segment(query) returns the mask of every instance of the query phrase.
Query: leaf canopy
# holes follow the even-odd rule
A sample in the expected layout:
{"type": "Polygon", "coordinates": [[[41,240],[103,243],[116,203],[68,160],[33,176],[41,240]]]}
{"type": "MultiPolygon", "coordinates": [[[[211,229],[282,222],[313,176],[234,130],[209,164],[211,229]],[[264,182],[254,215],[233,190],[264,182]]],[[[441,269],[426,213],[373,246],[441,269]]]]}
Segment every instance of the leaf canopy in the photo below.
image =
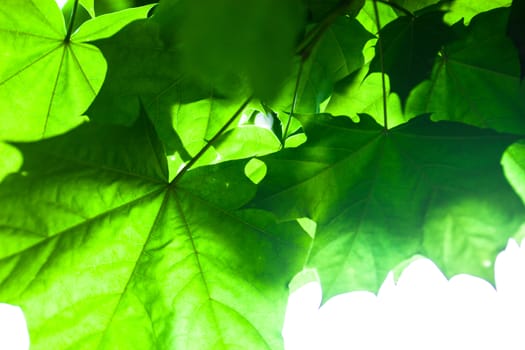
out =
{"type": "Polygon", "coordinates": [[[322,104],[331,94],[335,83],[362,67],[364,60],[362,51],[368,41],[374,37],[356,20],[345,17],[338,19],[329,27],[318,45],[314,48],[310,58],[307,62],[298,64],[294,72],[286,82],[280,94],[270,103],[274,109],[287,111],[291,109],[294,94],[297,94],[295,109],[296,113],[319,113],[322,104]]]}
{"type": "Polygon", "coordinates": [[[130,1],[97,7],[94,1],[72,1],[62,13],[52,0],[0,1],[0,241],[0,301],[21,305],[27,316],[33,349],[283,349],[281,330],[287,296],[287,285],[300,270],[319,273],[326,297],[357,289],[375,291],[388,272],[417,254],[432,258],[448,276],[465,272],[492,280],[492,267],[488,265],[510,236],[523,234],[525,193],[524,100],[522,36],[519,25],[521,0],[493,3],[495,9],[467,7],[465,1],[402,0],[384,1],[251,0],[247,2],[200,2],[163,0],[155,7],[142,0],[121,11],[106,13],[108,8],[121,8],[130,1]]]}

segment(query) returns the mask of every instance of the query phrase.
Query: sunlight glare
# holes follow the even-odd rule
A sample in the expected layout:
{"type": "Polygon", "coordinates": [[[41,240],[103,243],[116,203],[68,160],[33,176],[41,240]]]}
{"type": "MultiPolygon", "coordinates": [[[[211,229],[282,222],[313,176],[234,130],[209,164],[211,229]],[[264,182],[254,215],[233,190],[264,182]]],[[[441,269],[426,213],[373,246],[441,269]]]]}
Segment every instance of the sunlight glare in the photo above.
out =
{"type": "Polygon", "coordinates": [[[65,5],[67,1],[68,0],[55,0],[60,9],[62,9],[65,5]]]}
{"type": "Polygon", "coordinates": [[[26,322],[24,314],[21,308],[17,306],[1,303],[0,304],[0,349],[5,350],[27,350],[30,346],[29,336],[26,322]]]}
{"type": "Polygon", "coordinates": [[[319,282],[311,281],[302,287],[296,285],[291,289],[283,333],[286,350],[349,349],[405,349],[409,350],[424,349],[496,349],[515,350],[525,348],[525,335],[523,331],[525,310],[525,240],[519,245],[511,238],[505,250],[498,255],[495,262],[495,272],[496,288],[483,279],[465,274],[456,275],[449,280],[430,259],[422,258],[414,260],[403,271],[396,282],[392,271],[387,275],[377,294],[363,291],[357,291],[334,296],[317,309],[322,299],[322,291],[319,282]]]}

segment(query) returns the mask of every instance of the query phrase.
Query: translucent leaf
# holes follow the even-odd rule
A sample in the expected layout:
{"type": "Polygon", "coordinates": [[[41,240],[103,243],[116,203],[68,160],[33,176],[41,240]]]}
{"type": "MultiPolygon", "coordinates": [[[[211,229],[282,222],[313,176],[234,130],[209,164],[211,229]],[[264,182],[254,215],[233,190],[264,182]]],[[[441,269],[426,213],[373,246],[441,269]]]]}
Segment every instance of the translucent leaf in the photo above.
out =
{"type": "Polygon", "coordinates": [[[451,5],[444,18],[447,23],[452,24],[457,22],[463,18],[464,24],[469,24],[472,18],[479,14],[496,8],[510,6],[512,0],[503,0],[481,1],[459,0],[455,0],[451,2],[451,5]]]}
{"type": "Polygon", "coordinates": [[[347,118],[317,115],[313,116],[300,116],[308,139],[303,145],[261,158],[267,166],[267,174],[260,184],[256,197],[250,205],[275,212],[281,220],[308,217],[317,222],[317,229],[306,266],[318,268],[326,298],[345,291],[359,289],[376,290],[389,270],[402,261],[420,252],[433,259],[448,276],[462,272],[467,272],[491,280],[493,270],[485,266],[485,260],[493,260],[500,247],[519,227],[525,217],[523,205],[504,178],[499,161],[504,150],[516,137],[448,122],[433,123],[426,118],[417,118],[386,132],[369,117],[363,115],[359,124],[355,124],[347,118]]]}
{"type": "Polygon", "coordinates": [[[467,28],[456,26],[456,33],[460,33],[460,39],[445,46],[433,69],[432,78],[420,84],[411,92],[406,109],[408,115],[412,116],[432,112],[432,120],[451,120],[510,133],[525,133],[525,120],[522,116],[525,112],[525,84],[520,84],[520,67],[515,47],[506,35],[508,9],[499,9],[476,16],[467,28]]]}
{"type": "MultiPolygon", "coordinates": [[[[324,111],[333,115],[343,115],[348,116],[354,120],[359,120],[359,114],[367,114],[373,116],[378,124],[384,125],[384,115],[382,85],[381,73],[373,73],[367,76],[368,66],[362,70],[351,75],[346,79],[337,84],[331,97],[324,111]]],[[[385,88],[388,95],[387,100],[387,126],[391,128],[406,122],[405,117],[402,111],[401,102],[398,95],[394,93],[390,93],[390,84],[388,76],[385,76],[385,88]]]]}
{"type": "Polygon", "coordinates": [[[321,104],[330,96],[335,83],[362,67],[364,60],[362,51],[367,41],[374,38],[357,20],[343,17],[333,23],[313,51],[300,72],[298,66],[286,82],[282,91],[270,104],[277,110],[290,112],[299,72],[299,86],[295,111],[299,113],[319,113],[321,104]]]}
{"type": "Polygon", "coordinates": [[[94,41],[109,37],[113,35],[134,20],[138,19],[145,18],[154,5],[147,5],[140,7],[127,9],[103,15],[87,21],[72,35],[72,40],[81,42],[84,41],[94,41]]]}
{"type": "Polygon", "coordinates": [[[286,299],[286,285],[293,273],[301,267],[307,245],[307,236],[296,222],[277,224],[272,216],[265,212],[239,209],[253,196],[256,187],[244,174],[245,161],[229,162],[211,167],[201,167],[187,172],[175,182],[169,182],[167,165],[160,143],[146,118],[142,117],[130,128],[92,122],[66,135],[35,143],[17,145],[24,155],[24,165],[19,173],[9,175],[0,185],[0,237],[3,243],[0,248],[0,299],[23,307],[28,321],[33,349],[153,348],[172,349],[282,349],[280,333],[286,299]]]}
{"type": "Polygon", "coordinates": [[[95,8],[94,4],[95,0],[79,0],[79,3],[84,7],[91,17],[95,17],[95,8]]]}
{"type": "Polygon", "coordinates": [[[96,29],[100,30],[107,25],[104,18],[95,18],[84,23],[79,29],[80,37],[67,38],[65,24],[61,13],[54,0],[44,0],[36,2],[28,0],[7,0],[0,3],[0,33],[3,39],[0,45],[0,55],[3,62],[0,71],[0,139],[11,140],[34,140],[59,134],[71,129],[86,120],[81,117],[100,89],[106,72],[106,63],[103,56],[97,48],[84,42],[93,39],[100,35],[110,35],[132,20],[144,15],[144,11],[115,16],[121,18],[118,24],[95,35],[96,29]]]}

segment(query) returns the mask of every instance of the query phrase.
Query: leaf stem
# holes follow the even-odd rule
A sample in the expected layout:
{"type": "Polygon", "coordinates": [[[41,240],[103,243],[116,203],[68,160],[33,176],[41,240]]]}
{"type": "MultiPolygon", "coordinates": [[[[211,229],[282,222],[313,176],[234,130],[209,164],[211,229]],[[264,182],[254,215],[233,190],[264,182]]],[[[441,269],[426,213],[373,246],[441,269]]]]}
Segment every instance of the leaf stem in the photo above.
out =
{"type": "Polygon", "coordinates": [[[384,128],[387,132],[388,128],[387,105],[387,99],[386,84],[384,64],[384,55],[383,50],[382,39],[380,33],[379,33],[381,28],[378,8],[377,5],[377,0],[373,0],[373,4],[374,8],[376,23],[378,33],[377,34],[378,38],[377,41],[377,45],[379,53],[379,57],[381,72],[382,88],[382,92],[384,123],[384,128]]]}
{"type": "Polygon", "coordinates": [[[65,43],[69,43],[70,41],[73,30],[75,18],[77,13],[77,11],[79,4],[79,0],[75,0],[73,6],[72,13],[70,19],[67,32],[64,41],[65,43]]]}
{"type": "Polygon", "coordinates": [[[379,2],[387,5],[393,8],[394,9],[398,10],[408,16],[413,18],[416,17],[412,12],[398,4],[397,3],[386,0],[376,0],[379,2]]]}
{"type": "Polygon", "coordinates": [[[286,138],[287,140],[288,134],[288,133],[292,118],[294,116],[297,103],[298,93],[299,87],[305,61],[301,59],[301,61],[299,65],[298,74],[296,80],[296,84],[295,84],[293,97],[291,109],[286,125],[284,130],[283,135],[281,146],[281,148],[285,148],[286,138]]]}
{"type": "Polygon", "coordinates": [[[246,99],[230,118],[221,128],[206,144],[180,171],[174,178],[171,183],[177,182],[206,152],[229,127],[237,118],[245,108],[251,100],[253,96],[251,96],[246,99]]]}

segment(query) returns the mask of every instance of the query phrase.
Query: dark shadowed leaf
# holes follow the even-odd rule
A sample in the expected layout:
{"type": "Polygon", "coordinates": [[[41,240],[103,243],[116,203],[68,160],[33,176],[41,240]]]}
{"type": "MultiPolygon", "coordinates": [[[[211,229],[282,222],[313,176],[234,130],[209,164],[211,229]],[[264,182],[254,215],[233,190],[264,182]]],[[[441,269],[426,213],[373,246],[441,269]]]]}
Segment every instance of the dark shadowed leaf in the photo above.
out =
{"type": "MultiPolygon", "coordinates": [[[[377,34],[378,31],[376,17],[373,1],[365,1],[365,4],[360,12],[356,18],[363,26],[365,29],[371,33],[377,34]]],[[[390,5],[380,2],[376,2],[380,23],[382,28],[399,17],[395,10],[390,5]]]]}
{"type": "Polygon", "coordinates": [[[506,35],[508,9],[498,9],[476,16],[466,29],[457,26],[457,32],[461,34],[461,39],[446,46],[434,66],[431,80],[423,82],[412,93],[407,104],[407,114],[411,116],[432,112],[432,120],[451,120],[494,129],[499,131],[524,134],[525,128],[525,85],[520,83],[520,69],[515,47],[506,35]]]}
{"type": "Polygon", "coordinates": [[[430,76],[437,53],[442,46],[450,40],[451,32],[448,26],[443,23],[443,12],[429,12],[414,17],[403,16],[386,25],[379,33],[382,41],[383,61],[382,66],[379,46],[376,43],[376,53],[370,68],[370,72],[382,72],[382,67],[391,79],[391,91],[397,93],[404,102],[411,90],[419,83],[430,76]]]}
{"type": "Polygon", "coordinates": [[[212,0],[205,0],[197,2],[191,0],[171,1],[167,0],[160,4],[155,14],[155,19],[161,24],[165,41],[174,45],[180,54],[179,58],[187,72],[201,81],[212,84],[223,94],[239,88],[239,86],[247,86],[258,97],[265,99],[275,96],[284,79],[290,73],[297,44],[304,25],[305,15],[304,7],[300,0],[282,0],[249,1],[227,0],[219,2],[212,0]]]}
{"type": "Polygon", "coordinates": [[[522,80],[525,76],[525,0],[514,0],[511,7],[507,29],[508,36],[510,37],[516,46],[518,51],[520,60],[521,72],[520,76],[522,80]]]}
{"type": "Polygon", "coordinates": [[[356,16],[365,4],[365,0],[346,0],[342,1],[338,0],[302,0],[305,5],[306,5],[308,13],[308,17],[314,22],[321,21],[329,17],[331,13],[337,12],[348,16],[352,18],[356,16]]]}
{"type": "MultiPolygon", "coordinates": [[[[106,80],[100,92],[88,111],[91,118],[98,121],[130,125],[137,119],[140,113],[140,104],[142,100],[146,110],[155,104],[171,90],[176,91],[170,93],[177,98],[173,100],[165,98],[167,106],[162,108],[162,114],[157,118],[165,134],[169,132],[171,123],[169,108],[176,103],[192,102],[205,97],[210,90],[185,84],[176,53],[161,40],[159,26],[156,22],[149,20],[142,20],[131,24],[112,37],[95,43],[101,50],[107,60],[109,69],[106,80]]],[[[157,113],[161,113],[161,108],[157,107],[157,113]]]]}
{"type": "MultiPolygon", "coordinates": [[[[352,74],[338,83],[336,85],[324,112],[334,115],[342,115],[351,117],[354,120],[359,120],[358,114],[367,114],[373,116],[377,123],[384,125],[384,115],[382,85],[381,73],[374,73],[367,75],[368,71],[368,67],[364,67],[363,69],[352,74]]],[[[388,127],[391,128],[406,122],[402,109],[400,100],[398,95],[390,92],[390,85],[388,76],[385,76],[385,90],[388,95],[387,100],[387,119],[388,127]]]]}
{"type": "MultiPolygon", "coordinates": [[[[173,155],[175,159],[171,163],[175,170],[198,152],[225,123],[241,103],[238,96],[232,98],[219,94],[210,87],[201,86],[184,75],[180,67],[178,57],[173,49],[166,45],[160,38],[159,25],[150,19],[133,23],[111,38],[96,43],[107,58],[109,68],[106,82],[88,112],[91,119],[103,122],[128,125],[133,124],[143,108],[152,122],[168,154],[173,155]]],[[[205,160],[211,164],[218,156],[215,152],[209,152],[205,160]]]]}

